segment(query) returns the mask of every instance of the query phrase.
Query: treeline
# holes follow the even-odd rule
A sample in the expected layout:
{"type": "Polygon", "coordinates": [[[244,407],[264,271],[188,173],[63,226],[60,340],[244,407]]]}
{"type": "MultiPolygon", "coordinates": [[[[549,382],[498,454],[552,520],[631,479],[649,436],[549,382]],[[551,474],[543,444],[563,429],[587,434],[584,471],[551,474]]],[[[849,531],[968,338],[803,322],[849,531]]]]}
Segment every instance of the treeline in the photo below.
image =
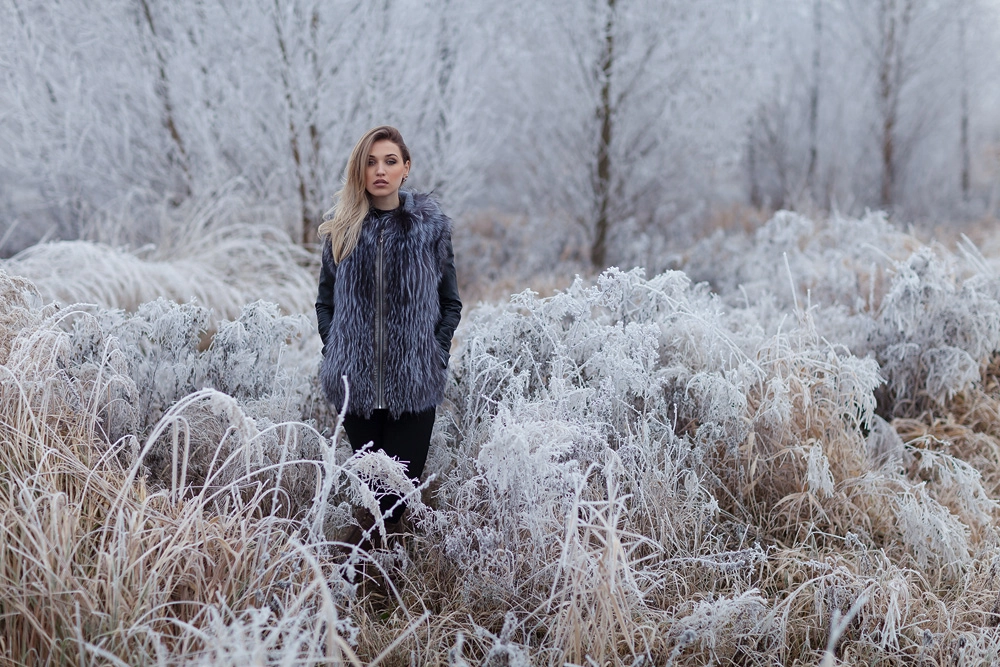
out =
{"type": "Polygon", "coordinates": [[[43,238],[89,238],[132,245],[158,241],[184,210],[226,193],[269,213],[261,220],[308,244],[336,189],[345,158],[359,133],[383,121],[400,126],[415,152],[414,187],[435,190],[457,217],[485,210],[544,219],[548,237],[560,239],[554,253],[600,267],[612,262],[644,262],[669,247],[670,239],[697,230],[718,208],[736,205],[856,211],[878,206],[914,219],[969,219],[993,214],[997,204],[998,151],[996,7],[981,0],[732,0],[709,4],[678,0],[609,0],[487,3],[450,0],[265,0],[236,4],[206,0],[110,0],[95,6],[82,2],[41,3],[7,0],[0,7],[0,118],[0,254],[9,255],[43,238]]]}

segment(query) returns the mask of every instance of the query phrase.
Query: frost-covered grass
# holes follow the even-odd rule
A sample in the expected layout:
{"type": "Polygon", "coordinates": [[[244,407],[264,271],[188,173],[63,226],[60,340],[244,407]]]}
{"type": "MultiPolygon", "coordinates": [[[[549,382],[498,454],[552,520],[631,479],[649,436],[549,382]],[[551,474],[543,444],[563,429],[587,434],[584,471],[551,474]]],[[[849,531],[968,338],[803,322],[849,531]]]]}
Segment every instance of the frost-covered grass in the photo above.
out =
{"type": "MultiPolygon", "coordinates": [[[[1000,459],[1000,280],[988,259],[967,244],[957,251],[920,243],[879,218],[818,222],[782,213],[755,232],[709,238],[686,253],[684,270],[655,275],[613,269],[546,298],[529,291],[469,309],[460,327],[445,404],[440,409],[425,481],[415,489],[384,454],[351,454],[316,383],[319,341],[302,304],[253,301],[234,311],[208,292],[196,302],[134,301],[112,289],[103,305],[51,304],[59,279],[43,292],[5,263],[0,278],[0,652],[15,661],[44,664],[449,664],[453,665],[986,664],[997,660],[1000,459]],[[412,510],[398,535],[376,521],[364,550],[341,541],[386,488],[409,496],[412,510]]],[[[199,267],[181,253],[168,261],[199,284],[199,267]]],[[[299,259],[273,254],[291,276],[299,259]]],[[[121,267],[137,259],[117,250],[121,267]]]]}
{"type": "Polygon", "coordinates": [[[311,260],[307,253],[280,236],[259,228],[245,226],[229,228],[208,234],[194,248],[190,248],[177,259],[163,259],[155,248],[135,254],[119,248],[83,241],[60,241],[32,246],[0,265],[8,273],[31,279],[45,300],[68,304],[84,302],[111,308],[134,310],[160,297],[182,302],[194,299],[216,311],[219,318],[236,319],[245,303],[262,298],[277,304],[290,313],[308,312],[315,298],[314,272],[303,266],[311,260]]]}

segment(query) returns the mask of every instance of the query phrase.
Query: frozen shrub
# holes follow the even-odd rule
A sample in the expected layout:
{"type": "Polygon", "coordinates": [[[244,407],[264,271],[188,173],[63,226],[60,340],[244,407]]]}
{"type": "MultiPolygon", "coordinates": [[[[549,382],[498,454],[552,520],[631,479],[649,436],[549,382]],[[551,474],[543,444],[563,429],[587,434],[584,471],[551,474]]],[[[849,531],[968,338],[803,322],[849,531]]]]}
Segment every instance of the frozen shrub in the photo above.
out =
{"type": "MultiPolygon", "coordinates": [[[[210,311],[195,303],[178,304],[162,299],[143,304],[133,313],[82,306],[61,312],[50,324],[68,330],[68,368],[79,369],[105,365],[109,359],[116,360],[116,372],[135,386],[124,390],[123,401],[131,414],[125,418],[139,439],[181,398],[209,385],[239,399],[254,417],[266,418],[275,422],[308,419],[314,416],[331,417],[314,376],[319,363],[318,344],[307,317],[280,315],[276,305],[259,302],[248,304],[236,321],[216,323],[217,330],[206,350],[201,348],[210,324],[210,311]]],[[[109,422],[108,433],[121,433],[122,428],[109,422]]]]}
{"type": "MultiPolygon", "coordinates": [[[[575,438],[585,434],[579,427],[554,419],[531,418],[523,412],[518,418],[502,407],[493,425],[491,437],[483,443],[475,463],[476,475],[461,481],[461,485],[452,492],[450,502],[452,509],[436,514],[434,520],[444,538],[443,551],[465,574],[462,591],[473,605],[478,600],[500,599],[515,600],[527,593],[520,585],[531,573],[546,569],[554,556],[564,518],[571,508],[575,491],[584,479],[578,462],[569,456],[575,438]]],[[[537,596],[542,594],[543,582],[534,582],[537,596]]],[[[461,480],[453,479],[447,485],[455,485],[461,480]]]]}
{"type": "Polygon", "coordinates": [[[266,416],[275,421],[298,420],[307,418],[326,405],[314,379],[319,365],[319,339],[312,322],[303,315],[281,315],[276,305],[261,300],[245,305],[236,321],[220,323],[208,349],[203,355],[201,385],[214,387],[246,403],[255,415],[266,416]]]}
{"type": "MultiPolygon", "coordinates": [[[[722,663],[738,661],[741,656],[750,653],[749,649],[753,646],[753,653],[761,652],[766,656],[776,643],[775,622],[768,617],[769,606],[758,590],[750,590],[738,595],[706,599],[688,605],[681,611],[669,630],[671,642],[674,646],[667,664],[675,664],[683,656],[689,660],[694,659],[706,663],[722,663]]],[[[763,657],[763,664],[776,664],[775,658],[763,657]]]]}
{"type": "MultiPolygon", "coordinates": [[[[882,382],[877,359],[855,357],[848,347],[824,339],[820,309],[786,316],[775,330],[766,318],[770,308],[731,311],[681,274],[665,274],[646,281],[641,273],[608,271],[590,287],[580,282],[548,299],[522,292],[506,306],[487,306],[473,312],[468,319],[449,396],[458,411],[453,438],[458,451],[478,462],[476,468],[463,467],[461,453],[445,477],[474,480],[462,486],[447,480],[441,490],[448,508],[437,515],[449,528],[444,554],[455,560],[468,600],[532,599],[517,573],[531,571],[531,558],[518,557],[516,543],[537,544],[565,532],[592,497],[607,499],[605,462],[613,455],[628,473],[617,483],[629,492],[628,511],[621,515],[621,534],[656,537],[645,549],[687,558],[714,552],[733,538],[709,528],[720,512],[755,512],[755,525],[800,539],[817,529],[843,535],[864,525],[864,540],[906,550],[921,566],[955,574],[968,567],[973,541],[970,525],[980,532],[993,507],[965,476],[963,496],[951,482],[924,489],[917,474],[907,476],[900,463],[910,459],[876,413],[876,390],[882,382]],[[567,515],[567,490],[574,478],[578,503],[567,515]],[[873,469],[888,466],[873,478],[873,469]]],[[[637,561],[625,570],[654,581],[665,574],[637,561]]],[[[945,465],[941,480],[950,480],[964,468],[945,465]]],[[[575,574],[588,571],[583,555],[572,561],[575,574]]],[[[757,533],[733,526],[742,539],[757,533]]],[[[639,602],[620,602],[637,613],[639,602]]],[[[529,552],[537,557],[550,551],[542,547],[529,552]]],[[[568,609],[593,608],[585,601],[568,609]]]]}
{"type": "Polygon", "coordinates": [[[711,282],[728,305],[750,311],[763,309],[769,316],[755,318],[766,325],[790,310],[811,308],[819,335],[848,347],[856,356],[874,355],[887,382],[889,409],[901,408],[928,399],[940,405],[975,384],[991,355],[1000,348],[1000,280],[985,260],[967,240],[959,255],[940,247],[929,247],[894,229],[881,214],[870,214],[859,221],[835,217],[820,224],[789,212],[780,212],[752,235],[713,236],[694,248],[684,269],[694,278],[711,282]]]}
{"type": "Polygon", "coordinates": [[[887,270],[921,246],[916,239],[895,229],[881,212],[873,212],[858,220],[836,216],[826,221],[814,221],[791,211],[780,211],[768,222],[750,234],[717,232],[691,249],[683,268],[695,281],[708,281],[730,305],[750,307],[768,299],[775,299],[781,311],[788,313],[797,305],[802,308],[812,305],[844,307],[853,312],[871,311],[877,308],[886,288],[887,270]]]}
{"type": "Polygon", "coordinates": [[[870,350],[879,359],[896,403],[914,402],[924,396],[942,405],[957,393],[969,388],[979,380],[981,371],[995,351],[1000,350],[1000,304],[997,278],[976,274],[962,278],[954,264],[924,248],[896,266],[894,278],[875,319],[875,327],[866,340],[855,341],[855,347],[860,354],[870,350]]]}
{"type": "MultiPolygon", "coordinates": [[[[177,400],[198,389],[198,348],[201,335],[208,326],[209,312],[195,303],[179,304],[160,299],[141,305],[133,315],[116,309],[112,311],[82,307],[63,319],[70,332],[72,366],[98,363],[107,351],[114,350],[116,356],[123,358],[122,374],[130,379],[136,389],[127,401],[134,411],[134,433],[141,438],[177,400]]],[[[113,424],[108,424],[109,434],[120,431],[113,424]]]]}

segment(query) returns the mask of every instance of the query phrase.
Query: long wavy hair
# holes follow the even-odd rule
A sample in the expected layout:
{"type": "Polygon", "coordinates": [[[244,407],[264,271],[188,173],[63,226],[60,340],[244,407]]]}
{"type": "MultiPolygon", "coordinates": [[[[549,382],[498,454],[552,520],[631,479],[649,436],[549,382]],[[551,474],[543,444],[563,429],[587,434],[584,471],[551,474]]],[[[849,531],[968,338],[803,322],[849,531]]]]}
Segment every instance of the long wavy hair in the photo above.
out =
{"type": "Polygon", "coordinates": [[[337,192],[334,206],[324,216],[324,220],[317,230],[320,237],[329,236],[334,261],[338,263],[353,251],[360,236],[362,225],[370,207],[370,200],[365,183],[365,172],[368,158],[373,144],[378,141],[388,140],[399,146],[403,163],[410,162],[410,154],[399,131],[395,127],[383,125],[370,130],[361,137],[352,151],[345,169],[343,188],[337,192]]]}

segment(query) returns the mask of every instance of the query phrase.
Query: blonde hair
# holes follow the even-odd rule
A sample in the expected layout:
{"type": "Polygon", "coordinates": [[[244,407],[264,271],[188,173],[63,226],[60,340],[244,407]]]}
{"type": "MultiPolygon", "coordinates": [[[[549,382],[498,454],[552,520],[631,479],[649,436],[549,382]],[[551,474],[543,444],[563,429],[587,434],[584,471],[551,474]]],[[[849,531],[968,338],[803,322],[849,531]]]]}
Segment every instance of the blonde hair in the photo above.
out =
{"type": "Polygon", "coordinates": [[[404,163],[410,161],[410,155],[399,131],[395,127],[383,125],[370,130],[361,137],[352,151],[345,169],[343,188],[336,193],[336,203],[325,215],[318,231],[320,237],[329,236],[334,261],[338,263],[353,251],[360,237],[362,225],[370,207],[370,202],[365,183],[365,171],[369,154],[374,143],[383,140],[388,140],[398,145],[404,163]]]}

